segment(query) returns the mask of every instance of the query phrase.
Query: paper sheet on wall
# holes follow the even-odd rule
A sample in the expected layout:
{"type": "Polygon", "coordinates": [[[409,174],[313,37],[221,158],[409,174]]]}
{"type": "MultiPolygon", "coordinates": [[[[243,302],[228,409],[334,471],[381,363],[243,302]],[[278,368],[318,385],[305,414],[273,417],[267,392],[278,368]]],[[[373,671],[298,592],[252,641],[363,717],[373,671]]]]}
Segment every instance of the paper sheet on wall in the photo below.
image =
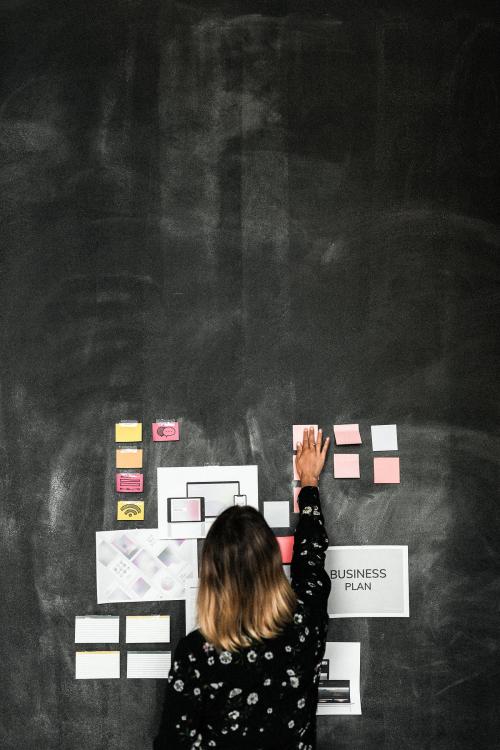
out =
{"type": "Polygon", "coordinates": [[[318,696],[317,715],[361,715],[360,678],[360,642],[327,642],[322,665],[322,677],[319,684],[318,696]]]}
{"type": "Polygon", "coordinates": [[[126,643],[168,643],[170,640],[170,615],[136,615],[134,616],[126,616],[126,643]]]}
{"type": "Polygon", "coordinates": [[[226,508],[236,504],[253,506],[258,509],[258,469],[255,465],[215,466],[178,467],[161,467],[157,468],[158,486],[158,521],[159,537],[166,539],[181,539],[204,538],[216,516],[226,508]],[[201,520],[191,520],[196,517],[201,520]]]}
{"type": "Polygon", "coordinates": [[[197,544],[195,540],[184,540],[168,541],[160,538],[157,529],[133,529],[96,532],[96,559],[97,603],[185,599],[188,586],[196,585],[198,577],[197,544]]]}
{"type": "Polygon", "coordinates": [[[75,616],[75,643],[119,643],[119,616],[97,615],[89,616],[75,616]]]}
{"type": "Polygon", "coordinates": [[[75,653],[75,679],[118,679],[120,676],[120,651],[81,651],[75,653]]]}
{"type": "Polygon", "coordinates": [[[130,651],[127,654],[127,678],[156,679],[167,679],[171,665],[171,651],[140,651],[136,652],[130,651]]]}
{"type": "Polygon", "coordinates": [[[379,546],[359,545],[361,546],[331,546],[326,550],[325,569],[331,580],[332,586],[328,601],[328,613],[331,618],[356,617],[409,617],[408,562],[408,547],[403,545],[379,546]]]}

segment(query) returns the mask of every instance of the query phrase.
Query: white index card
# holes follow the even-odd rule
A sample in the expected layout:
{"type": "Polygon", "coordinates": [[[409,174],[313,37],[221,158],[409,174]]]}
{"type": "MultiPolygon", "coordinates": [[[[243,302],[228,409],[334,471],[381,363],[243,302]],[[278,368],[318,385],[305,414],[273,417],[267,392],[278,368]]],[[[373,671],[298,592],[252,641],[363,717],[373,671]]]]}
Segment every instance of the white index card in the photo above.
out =
{"type": "Polygon", "coordinates": [[[120,677],[120,651],[84,651],[75,653],[75,679],[116,679],[120,677]]]}
{"type": "Polygon", "coordinates": [[[396,424],[390,424],[386,425],[371,425],[372,447],[373,451],[394,451],[398,450],[397,432],[397,428],[396,424]]]}
{"type": "Polygon", "coordinates": [[[127,678],[158,679],[166,679],[169,673],[171,664],[171,651],[147,651],[137,652],[129,651],[127,654],[127,678]]]}
{"type": "Polygon", "coordinates": [[[264,511],[264,516],[270,527],[277,528],[288,528],[290,524],[289,505],[289,501],[269,501],[263,503],[264,511]]]}
{"type": "Polygon", "coordinates": [[[170,641],[170,615],[154,615],[152,616],[126,616],[126,643],[161,643],[170,641]]]}
{"type": "Polygon", "coordinates": [[[75,643],[119,643],[119,616],[95,615],[89,616],[75,616],[75,643]]]}

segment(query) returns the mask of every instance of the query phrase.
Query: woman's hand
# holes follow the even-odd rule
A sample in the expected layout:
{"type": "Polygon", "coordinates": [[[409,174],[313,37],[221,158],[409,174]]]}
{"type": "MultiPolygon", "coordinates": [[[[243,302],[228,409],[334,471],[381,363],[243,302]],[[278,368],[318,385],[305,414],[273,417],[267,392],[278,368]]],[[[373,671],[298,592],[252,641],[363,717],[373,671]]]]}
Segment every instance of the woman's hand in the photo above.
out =
{"type": "Polygon", "coordinates": [[[303,443],[297,442],[297,452],[295,460],[296,464],[296,469],[300,479],[301,486],[317,486],[320,474],[324,466],[326,455],[330,441],[330,437],[326,438],[322,447],[322,430],[319,428],[316,443],[314,441],[314,428],[304,429],[303,443]]]}

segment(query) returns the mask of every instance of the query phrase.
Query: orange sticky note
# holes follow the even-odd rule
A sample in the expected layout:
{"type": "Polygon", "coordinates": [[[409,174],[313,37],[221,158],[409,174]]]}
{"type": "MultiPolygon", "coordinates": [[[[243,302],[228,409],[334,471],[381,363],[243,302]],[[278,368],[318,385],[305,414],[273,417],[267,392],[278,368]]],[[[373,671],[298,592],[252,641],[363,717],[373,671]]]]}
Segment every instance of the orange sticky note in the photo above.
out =
{"type": "Polygon", "coordinates": [[[334,478],[360,478],[359,454],[334,454],[334,478]]]}
{"type": "Polygon", "coordinates": [[[400,483],[400,470],[399,457],[376,457],[374,460],[374,483],[400,483]]]}
{"type": "Polygon", "coordinates": [[[280,547],[282,559],[283,564],[287,564],[291,562],[293,554],[294,536],[287,536],[281,537],[277,536],[276,539],[280,547]]]}
{"type": "Polygon", "coordinates": [[[142,468],[143,449],[135,448],[121,448],[116,450],[116,468],[142,468]]]}

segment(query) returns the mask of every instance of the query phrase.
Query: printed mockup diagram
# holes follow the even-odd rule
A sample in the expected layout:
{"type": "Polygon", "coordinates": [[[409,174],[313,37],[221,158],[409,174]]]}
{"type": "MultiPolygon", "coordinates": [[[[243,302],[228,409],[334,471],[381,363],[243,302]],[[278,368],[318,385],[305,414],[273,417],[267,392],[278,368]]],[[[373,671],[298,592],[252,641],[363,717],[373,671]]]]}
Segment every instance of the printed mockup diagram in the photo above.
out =
{"type": "Polygon", "coordinates": [[[326,552],[325,569],[330,577],[332,585],[328,603],[328,610],[330,618],[359,617],[409,617],[408,562],[408,546],[333,546],[328,548],[326,552]]]}
{"type": "Polygon", "coordinates": [[[159,467],[157,471],[158,487],[158,531],[161,539],[183,539],[204,538],[210,526],[220,512],[233,505],[249,505],[258,509],[258,467],[254,465],[238,465],[232,466],[159,467]]]}
{"type": "Polygon", "coordinates": [[[321,668],[321,672],[318,693],[317,715],[338,715],[342,714],[361,715],[360,684],[360,642],[327,642],[321,668]]]}
{"type": "Polygon", "coordinates": [[[160,538],[157,529],[133,529],[129,531],[120,530],[102,531],[96,532],[96,558],[97,604],[117,602],[169,600],[185,599],[187,589],[198,582],[197,541],[180,539],[172,543],[160,538]]]}

